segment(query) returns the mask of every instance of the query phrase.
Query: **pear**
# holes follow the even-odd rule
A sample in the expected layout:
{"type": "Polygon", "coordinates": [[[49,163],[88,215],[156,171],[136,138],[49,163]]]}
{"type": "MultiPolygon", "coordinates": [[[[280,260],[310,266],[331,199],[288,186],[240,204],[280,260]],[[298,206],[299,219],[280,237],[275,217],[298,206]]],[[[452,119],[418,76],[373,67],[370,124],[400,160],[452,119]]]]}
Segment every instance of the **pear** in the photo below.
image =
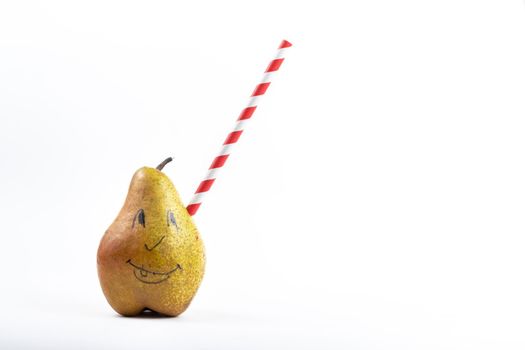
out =
{"type": "Polygon", "coordinates": [[[105,233],[100,243],[97,256],[98,275],[103,292],[108,302],[115,311],[124,316],[138,315],[145,310],[151,310],[169,316],[177,316],[186,310],[197,291],[203,277],[205,264],[204,247],[198,231],[171,181],[161,170],[172,159],[168,158],[156,168],[142,167],[133,176],[125,202],[117,217],[105,233]]]}

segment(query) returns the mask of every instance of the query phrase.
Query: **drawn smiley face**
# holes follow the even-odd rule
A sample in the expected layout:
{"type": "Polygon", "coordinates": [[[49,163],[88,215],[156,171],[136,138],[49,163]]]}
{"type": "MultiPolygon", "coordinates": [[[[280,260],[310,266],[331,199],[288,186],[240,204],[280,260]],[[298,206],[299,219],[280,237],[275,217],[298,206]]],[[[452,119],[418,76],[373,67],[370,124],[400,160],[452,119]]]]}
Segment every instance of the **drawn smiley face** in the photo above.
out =
{"type": "MultiPolygon", "coordinates": [[[[164,271],[157,271],[149,268],[145,268],[143,263],[139,265],[130,258],[125,262],[133,268],[133,273],[136,279],[145,284],[158,284],[164,282],[169,279],[171,275],[178,271],[182,272],[183,269],[181,264],[177,263],[173,266],[169,267],[164,271]]],[[[131,225],[132,229],[139,228],[146,229],[146,215],[144,209],[140,208],[137,212],[134,217],[131,225]]],[[[173,211],[168,209],[166,212],[166,225],[168,228],[173,227],[176,234],[179,230],[179,228],[173,211]]],[[[162,235],[157,241],[152,244],[144,243],[144,249],[149,252],[153,251],[161,245],[166,237],[166,235],[162,235]]]]}

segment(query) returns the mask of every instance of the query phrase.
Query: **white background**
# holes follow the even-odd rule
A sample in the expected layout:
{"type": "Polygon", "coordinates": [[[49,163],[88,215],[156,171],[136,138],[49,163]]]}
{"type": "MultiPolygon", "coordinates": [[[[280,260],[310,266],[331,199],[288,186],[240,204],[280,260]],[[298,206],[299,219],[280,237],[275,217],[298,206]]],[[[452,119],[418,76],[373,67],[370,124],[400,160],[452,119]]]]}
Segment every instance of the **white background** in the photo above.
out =
{"type": "Polygon", "coordinates": [[[525,7],[523,1],[483,0],[404,0],[288,2],[266,0],[255,3],[228,1],[88,1],[1,1],[0,6],[0,132],[1,292],[0,348],[195,349],[321,348],[360,349],[521,349],[525,348],[525,7]],[[179,318],[121,318],[104,300],[98,283],[95,258],[99,240],[122,206],[133,171],[144,165],[154,166],[171,154],[175,159],[165,170],[187,202],[279,44],[284,37],[295,44],[231,157],[195,219],[207,247],[208,264],[205,279],[191,307],[179,318]]]}

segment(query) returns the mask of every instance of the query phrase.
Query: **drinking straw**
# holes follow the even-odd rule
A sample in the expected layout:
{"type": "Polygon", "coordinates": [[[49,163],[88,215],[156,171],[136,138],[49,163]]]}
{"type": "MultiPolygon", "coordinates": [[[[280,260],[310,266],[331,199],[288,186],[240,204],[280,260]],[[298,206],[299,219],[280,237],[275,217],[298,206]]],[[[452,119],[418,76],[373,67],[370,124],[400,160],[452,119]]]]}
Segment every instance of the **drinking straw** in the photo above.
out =
{"type": "Polygon", "coordinates": [[[214,183],[219,171],[225,164],[231,152],[233,147],[238,141],[247,123],[254,113],[261,98],[266,92],[271,83],[273,76],[279,69],[284,59],[284,55],[287,49],[293,45],[284,39],[279,46],[275,57],[267,67],[261,80],[251,95],[246,106],[240,114],[233,129],[226,138],[219,153],[214,159],[208,170],[206,175],[199,185],[187,207],[188,212],[192,217],[197,212],[202,203],[204,196],[207,194],[214,183]]]}

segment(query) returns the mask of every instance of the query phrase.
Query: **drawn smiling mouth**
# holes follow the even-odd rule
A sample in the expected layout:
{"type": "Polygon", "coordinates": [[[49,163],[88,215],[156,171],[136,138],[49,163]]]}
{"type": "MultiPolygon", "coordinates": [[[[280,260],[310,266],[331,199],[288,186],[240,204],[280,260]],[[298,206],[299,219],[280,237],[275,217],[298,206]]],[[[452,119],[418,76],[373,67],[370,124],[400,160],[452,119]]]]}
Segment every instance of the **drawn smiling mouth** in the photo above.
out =
{"type": "Polygon", "coordinates": [[[182,270],[181,264],[177,264],[172,270],[165,272],[151,271],[146,269],[142,266],[135,265],[130,259],[126,262],[134,268],[134,276],[140,281],[147,284],[157,284],[166,281],[172,274],[178,270],[182,270]]]}

